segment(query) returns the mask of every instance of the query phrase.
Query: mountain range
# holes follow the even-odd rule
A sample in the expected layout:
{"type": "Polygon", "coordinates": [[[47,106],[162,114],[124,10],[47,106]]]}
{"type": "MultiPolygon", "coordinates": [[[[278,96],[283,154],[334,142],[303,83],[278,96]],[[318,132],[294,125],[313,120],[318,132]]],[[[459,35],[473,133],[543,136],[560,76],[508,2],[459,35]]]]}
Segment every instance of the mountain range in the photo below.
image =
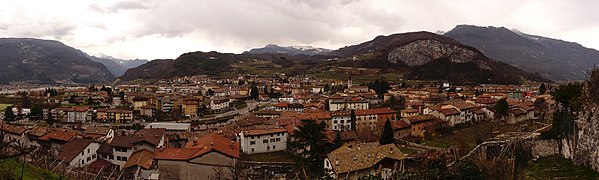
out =
{"type": "Polygon", "coordinates": [[[132,60],[125,60],[116,58],[109,56],[103,55],[99,55],[101,56],[88,56],[89,59],[96,62],[102,63],[113,75],[117,77],[122,76],[125,72],[126,70],[139,66],[148,62],[150,61],[146,60],[142,60],[138,59],[132,60]]]}
{"type": "Polygon", "coordinates": [[[299,75],[304,74],[311,76],[342,79],[351,76],[359,78],[376,77],[423,80],[446,81],[466,84],[471,83],[490,83],[513,84],[528,81],[548,82],[552,80],[578,80],[585,79],[587,71],[599,63],[597,50],[586,48],[576,43],[533,35],[501,27],[482,27],[467,25],[459,25],[447,32],[418,32],[402,33],[376,37],[370,41],[333,50],[308,46],[282,46],[269,44],[261,48],[255,48],[240,54],[212,52],[193,52],[185,53],[175,59],[148,60],[123,60],[104,55],[92,56],[57,41],[26,38],[0,38],[0,62],[4,63],[0,70],[0,83],[5,84],[12,82],[41,83],[86,83],[111,82],[117,75],[122,80],[151,79],[155,80],[169,78],[202,74],[225,77],[234,77],[244,74],[272,75],[277,74],[299,75]]]}
{"type": "Polygon", "coordinates": [[[249,51],[245,51],[248,53],[257,54],[279,54],[300,55],[314,55],[331,52],[331,50],[323,48],[318,48],[310,46],[288,46],[286,47],[273,44],[269,44],[264,47],[260,48],[254,48],[249,51]]]}
{"type": "Polygon", "coordinates": [[[586,79],[588,72],[597,64],[599,64],[599,51],[590,48],[586,48],[579,44],[540,36],[527,34],[516,30],[511,30],[504,27],[481,27],[469,25],[459,25],[443,35],[454,39],[462,43],[476,48],[492,59],[499,61],[504,62],[532,73],[538,73],[547,78],[558,81],[581,80],[586,79]]]}
{"type": "Polygon", "coordinates": [[[40,83],[91,83],[108,82],[114,79],[114,75],[107,70],[105,66],[100,63],[90,61],[86,54],[78,50],[57,41],[26,38],[0,38],[0,62],[2,62],[2,66],[0,66],[0,84],[6,84],[13,82],[40,83]]]}
{"type": "Polygon", "coordinates": [[[338,69],[331,69],[331,67],[340,68],[371,68],[373,74],[395,74],[407,79],[440,80],[461,83],[487,83],[516,84],[527,80],[532,81],[550,81],[536,74],[528,73],[503,63],[494,61],[486,57],[479,51],[472,47],[464,45],[450,38],[430,32],[399,33],[387,36],[379,36],[370,41],[328,52],[323,52],[312,56],[300,55],[296,53],[260,53],[256,50],[241,54],[235,54],[212,52],[198,52],[186,53],[173,60],[167,60],[153,61],[127,71],[120,79],[126,80],[145,79],[157,79],[204,74],[220,76],[236,76],[240,74],[261,72],[265,75],[276,73],[283,73],[290,74],[297,72],[309,74],[327,72],[342,73],[338,76],[347,77],[348,72],[343,72],[338,69]],[[336,58],[336,61],[329,61],[336,58]]]}

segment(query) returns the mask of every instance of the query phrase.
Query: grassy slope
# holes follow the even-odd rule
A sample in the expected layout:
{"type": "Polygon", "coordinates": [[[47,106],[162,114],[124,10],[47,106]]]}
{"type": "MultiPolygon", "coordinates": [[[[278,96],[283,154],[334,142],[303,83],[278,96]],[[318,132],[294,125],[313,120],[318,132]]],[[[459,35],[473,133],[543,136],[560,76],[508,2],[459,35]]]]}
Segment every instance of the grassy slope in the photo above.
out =
{"type": "Polygon", "coordinates": [[[527,167],[522,174],[525,179],[599,179],[599,173],[595,172],[588,168],[574,165],[571,161],[565,158],[561,157],[548,157],[546,158],[541,158],[535,162],[530,162],[527,167]]]}
{"type": "MultiPolygon", "coordinates": [[[[0,160],[0,171],[4,172],[8,172],[12,171],[13,176],[12,179],[17,179],[21,179],[21,174],[24,180],[45,179],[50,179],[54,180],[63,179],[58,175],[27,163],[23,166],[23,162],[13,159],[9,159],[5,160],[0,160]],[[21,172],[25,169],[24,173],[21,172]]],[[[10,179],[9,177],[0,178],[1,179],[5,178],[10,179]]]]}

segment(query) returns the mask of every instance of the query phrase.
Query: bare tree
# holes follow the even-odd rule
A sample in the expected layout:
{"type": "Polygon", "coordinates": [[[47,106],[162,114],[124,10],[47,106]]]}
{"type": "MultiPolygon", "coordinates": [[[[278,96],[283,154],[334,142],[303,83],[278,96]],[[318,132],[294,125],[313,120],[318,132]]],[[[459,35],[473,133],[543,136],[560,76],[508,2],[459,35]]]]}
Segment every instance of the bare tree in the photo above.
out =
{"type": "Polygon", "coordinates": [[[209,176],[209,179],[214,180],[223,180],[225,176],[224,168],[220,166],[219,166],[212,168],[213,170],[213,174],[209,176]]]}

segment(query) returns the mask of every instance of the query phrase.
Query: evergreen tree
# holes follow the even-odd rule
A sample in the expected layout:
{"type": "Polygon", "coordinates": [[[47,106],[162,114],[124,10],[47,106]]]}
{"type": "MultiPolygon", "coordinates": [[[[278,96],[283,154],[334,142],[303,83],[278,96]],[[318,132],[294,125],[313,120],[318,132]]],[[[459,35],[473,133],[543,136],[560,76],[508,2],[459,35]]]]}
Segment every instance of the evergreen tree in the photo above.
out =
{"type": "Polygon", "coordinates": [[[87,101],[88,106],[89,105],[93,105],[94,104],[93,100],[91,96],[89,96],[86,101],[87,101]]]}
{"type": "Polygon", "coordinates": [[[353,109],[350,112],[350,119],[351,129],[354,131],[356,131],[356,126],[357,126],[355,113],[353,109]]]}
{"type": "Polygon", "coordinates": [[[214,96],[215,93],[214,92],[212,89],[208,89],[207,93],[209,97],[210,96],[214,96]]]}
{"type": "Polygon", "coordinates": [[[14,107],[11,106],[7,107],[4,113],[4,121],[9,122],[16,120],[16,116],[12,110],[12,108],[14,107]]]}
{"type": "Polygon", "coordinates": [[[539,87],[539,94],[545,94],[546,90],[546,87],[544,83],[542,83],[539,87]]]}
{"type": "Polygon", "coordinates": [[[125,99],[125,92],[121,91],[119,93],[119,97],[121,100],[122,101],[126,100],[125,99]]]}
{"type": "Polygon", "coordinates": [[[49,109],[47,114],[46,123],[51,126],[54,124],[54,118],[51,112],[51,109],[49,109]]]}
{"type": "Polygon", "coordinates": [[[325,84],[324,89],[323,87],[324,92],[328,92],[332,89],[331,88],[329,84],[325,84]]]}
{"type": "Polygon", "coordinates": [[[507,98],[502,98],[504,99],[500,99],[495,106],[495,117],[498,118],[504,118],[508,116],[509,114],[509,105],[506,99],[507,98]]]}
{"type": "Polygon", "coordinates": [[[259,94],[259,91],[256,85],[252,85],[252,87],[250,93],[250,99],[254,99],[254,100],[258,98],[259,94]]]}
{"type": "Polygon", "coordinates": [[[29,118],[35,120],[41,120],[43,117],[43,109],[38,105],[34,105],[32,109],[31,108],[31,113],[29,114],[29,118]]]}
{"type": "Polygon", "coordinates": [[[343,146],[343,142],[340,131],[336,131],[336,135],[334,143],[334,148],[331,150],[334,150],[342,146],[343,146]]]}
{"type": "Polygon", "coordinates": [[[238,81],[238,85],[242,85],[245,84],[245,81],[241,79],[238,81]]]}
{"type": "Polygon", "coordinates": [[[394,137],[394,135],[392,127],[389,119],[387,119],[384,126],[383,131],[381,135],[381,138],[379,142],[381,145],[390,144],[395,142],[394,137]]]}
{"type": "Polygon", "coordinates": [[[269,95],[270,93],[268,89],[268,86],[265,86],[263,91],[265,92],[263,93],[269,95]]]}
{"type": "Polygon", "coordinates": [[[289,142],[289,145],[291,152],[295,152],[292,157],[296,163],[300,168],[304,169],[308,177],[303,177],[306,179],[314,179],[321,176],[325,175],[323,162],[327,152],[326,151],[327,145],[326,136],[324,133],[326,126],[324,122],[317,123],[312,120],[304,120],[301,122],[303,126],[299,126],[297,131],[292,135],[295,141],[289,142]]]}

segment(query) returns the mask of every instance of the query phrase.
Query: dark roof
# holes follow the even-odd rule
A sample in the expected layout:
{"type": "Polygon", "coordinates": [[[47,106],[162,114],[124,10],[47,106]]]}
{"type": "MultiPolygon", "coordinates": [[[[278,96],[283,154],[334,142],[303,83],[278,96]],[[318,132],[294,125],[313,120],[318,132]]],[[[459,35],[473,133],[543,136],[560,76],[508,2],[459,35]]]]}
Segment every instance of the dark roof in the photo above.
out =
{"type": "Polygon", "coordinates": [[[70,162],[80,153],[90,144],[92,143],[92,141],[83,139],[74,139],[69,142],[63,145],[63,147],[61,151],[57,157],[58,159],[63,160],[67,162],[70,162]]]}
{"type": "Polygon", "coordinates": [[[166,129],[164,128],[145,128],[138,131],[133,135],[137,137],[140,138],[136,140],[135,143],[145,141],[150,143],[155,146],[159,144],[165,133],[166,129]]]}
{"type": "Polygon", "coordinates": [[[97,172],[111,167],[114,166],[112,163],[106,160],[99,158],[97,158],[96,161],[92,162],[88,167],[88,168],[94,170],[92,171],[97,172]]]}
{"type": "Polygon", "coordinates": [[[133,153],[125,164],[123,168],[125,169],[136,165],[143,168],[144,169],[150,169],[151,166],[153,161],[153,153],[150,151],[146,149],[142,149],[133,153]]]}
{"type": "Polygon", "coordinates": [[[111,146],[120,147],[130,148],[133,147],[133,143],[139,139],[138,137],[128,136],[114,136],[110,142],[110,144],[111,146]]]}
{"type": "Polygon", "coordinates": [[[86,134],[90,134],[103,135],[107,135],[111,129],[112,128],[106,127],[87,127],[85,131],[86,134]]]}
{"type": "Polygon", "coordinates": [[[106,143],[102,143],[97,151],[98,153],[107,154],[111,154],[113,153],[113,149],[111,148],[113,148],[110,144],[106,143]]]}

